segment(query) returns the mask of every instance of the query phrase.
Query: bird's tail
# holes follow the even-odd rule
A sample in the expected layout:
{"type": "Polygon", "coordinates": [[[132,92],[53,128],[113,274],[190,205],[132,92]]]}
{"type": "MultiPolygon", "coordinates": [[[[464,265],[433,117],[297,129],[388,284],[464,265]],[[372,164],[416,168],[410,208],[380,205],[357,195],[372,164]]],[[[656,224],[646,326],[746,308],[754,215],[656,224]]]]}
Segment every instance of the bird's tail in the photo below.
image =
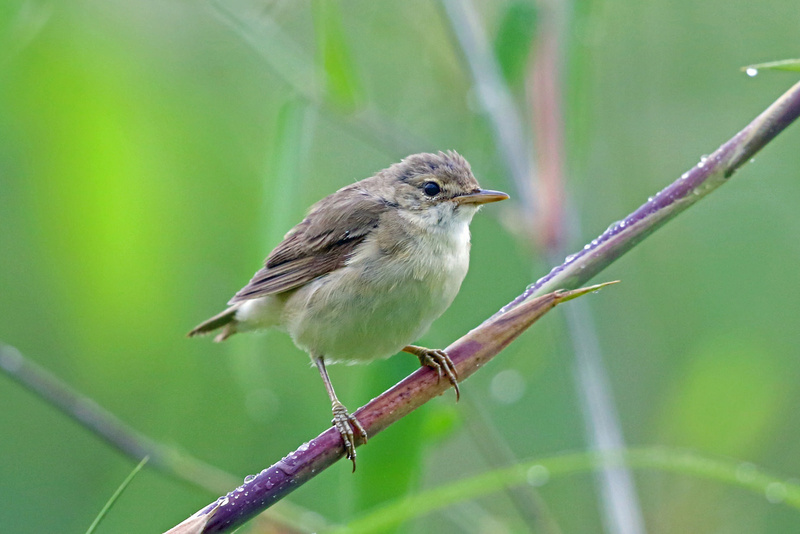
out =
{"type": "Polygon", "coordinates": [[[224,329],[215,337],[214,341],[219,342],[223,341],[232,335],[237,332],[236,327],[237,323],[235,317],[238,306],[233,306],[203,322],[190,331],[186,337],[191,337],[209,334],[222,327],[224,329]]]}

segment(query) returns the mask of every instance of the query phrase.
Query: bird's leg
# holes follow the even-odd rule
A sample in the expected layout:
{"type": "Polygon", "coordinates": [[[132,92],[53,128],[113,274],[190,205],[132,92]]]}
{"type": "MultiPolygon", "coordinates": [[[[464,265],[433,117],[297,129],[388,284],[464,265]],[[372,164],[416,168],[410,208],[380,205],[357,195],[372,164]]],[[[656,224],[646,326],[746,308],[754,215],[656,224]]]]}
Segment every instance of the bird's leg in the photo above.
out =
{"type": "Polygon", "coordinates": [[[417,356],[421,365],[429,367],[433,369],[437,372],[439,381],[445,373],[449,381],[453,385],[457,398],[457,402],[460,398],[460,393],[458,383],[458,374],[454,364],[445,351],[437,349],[433,349],[412,345],[408,345],[401,350],[417,356]]]}
{"type": "Polygon", "coordinates": [[[315,357],[314,360],[322,378],[332,404],[333,419],[332,424],[340,433],[346,453],[347,458],[352,461],[354,472],[356,467],[356,433],[362,438],[365,444],[367,441],[367,433],[359,421],[349,413],[343,404],[338,400],[326,369],[324,361],[324,357],[315,357]]]}

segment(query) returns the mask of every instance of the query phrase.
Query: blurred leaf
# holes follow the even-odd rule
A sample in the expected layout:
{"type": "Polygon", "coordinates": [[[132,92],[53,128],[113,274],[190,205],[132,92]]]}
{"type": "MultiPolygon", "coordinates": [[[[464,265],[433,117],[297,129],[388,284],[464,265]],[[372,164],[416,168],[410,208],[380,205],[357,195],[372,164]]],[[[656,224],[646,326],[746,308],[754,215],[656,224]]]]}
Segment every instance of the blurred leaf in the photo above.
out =
{"type": "MultiPolygon", "coordinates": [[[[370,442],[364,454],[364,470],[359,466],[358,475],[353,485],[354,491],[353,507],[347,519],[352,518],[357,512],[373,508],[384,502],[392,501],[414,491],[421,475],[417,469],[410,469],[409,466],[418,466],[424,464],[424,452],[430,440],[424,429],[424,415],[434,408],[430,403],[420,409],[422,417],[405,417],[384,431],[384,435],[370,442]]],[[[416,358],[404,353],[375,364],[363,367],[361,377],[356,382],[362,396],[373,395],[377,392],[384,391],[392,386],[418,364],[416,358]]]]}
{"type": "Polygon", "coordinates": [[[263,221],[263,227],[268,228],[269,234],[264,249],[269,250],[279,243],[286,231],[296,223],[295,219],[302,214],[302,202],[299,195],[292,195],[287,198],[284,192],[305,190],[307,173],[304,167],[310,156],[310,117],[311,113],[308,106],[299,99],[291,99],[280,108],[277,120],[271,171],[265,181],[264,200],[264,211],[267,220],[263,221]]]}
{"type": "Polygon", "coordinates": [[[419,482],[420,470],[410,467],[424,464],[423,446],[429,438],[422,431],[422,418],[406,417],[385,431],[385,436],[370,442],[364,453],[364,469],[359,465],[358,473],[353,481],[354,499],[352,508],[342,520],[349,520],[361,511],[371,509],[384,503],[400,499],[416,490],[419,482]]]}
{"type": "Polygon", "coordinates": [[[363,90],[360,85],[355,71],[353,59],[345,38],[345,31],[342,24],[340,6],[336,0],[316,0],[313,4],[313,14],[315,31],[323,68],[326,76],[328,96],[333,104],[347,111],[353,111],[361,106],[363,99],[363,90]]]}
{"type": "Polygon", "coordinates": [[[504,76],[509,84],[513,84],[519,81],[523,76],[537,28],[536,26],[538,14],[536,8],[533,4],[521,0],[510,4],[503,15],[494,45],[495,53],[504,76]]]}
{"type": "Polygon", "coordinates": [[[800,72],[800,59],[788,59],[786,60],[781,60],[749,65],[741,68],[741,70],[751,76],[755,76],[760,70],[776,70],[800,72]]]}
{"type": "Polygon", "coordinates": [[[334,534],[384,532],[389,528],[455,504],[485,496],[511,486],[526,484],[540,486],[556,478],[622,465],[637,469],[646,469],[679,473],[717,481],[751,490],[773,503],[782,503],[800,510],[800,486],[795,482],[788,482],[765,473],[752,464],[746,464],[746,469],[738,462],[703,456],[693,452],[660,448],[630,450],[604,454],[592,452],[577,453],[529,461],[510,467],[491,471],[443,485],[387,504],[344,526],[334,530],[334,534]]]}

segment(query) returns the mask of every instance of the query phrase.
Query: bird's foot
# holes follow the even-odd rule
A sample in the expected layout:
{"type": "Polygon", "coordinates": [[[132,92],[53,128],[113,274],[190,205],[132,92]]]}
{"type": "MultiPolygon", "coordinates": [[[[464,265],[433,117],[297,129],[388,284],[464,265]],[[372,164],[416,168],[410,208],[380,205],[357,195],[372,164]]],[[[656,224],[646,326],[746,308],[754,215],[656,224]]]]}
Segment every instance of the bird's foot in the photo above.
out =
{"type": "Polygon", "coordinates": [[[347,458],[351,460],[353,465],[353,472],[356,468],[356,438],[360,436],[364,443],[367,443],[367,433],[361,424],[353,415],[349,414],[346,408],[340,402],[336,401],[332,404],[333,419],[332,424],[339,432],[343,442],[347,458]]]}
{"type": "Polygon", "coordinates": [[[460,399],[460,394],[458,382],[458,374],[455,365],[445,351],[438,349],[430,349],[422,347],[415,347],[414,353],[418,358],[421,365],[429,367],[433,369],[437,372],[439,381],[445,374],[455,390],[457,401],[460,399]]]}

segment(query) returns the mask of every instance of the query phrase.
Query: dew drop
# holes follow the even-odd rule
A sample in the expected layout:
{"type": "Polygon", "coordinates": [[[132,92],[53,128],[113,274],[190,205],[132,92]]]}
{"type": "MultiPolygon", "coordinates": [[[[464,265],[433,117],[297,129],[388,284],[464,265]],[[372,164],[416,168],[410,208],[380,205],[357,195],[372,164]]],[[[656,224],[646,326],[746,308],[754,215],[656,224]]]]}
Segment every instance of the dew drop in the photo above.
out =
{"type": "Polygon", "coordinates": [[[783,483],[779,482],[773,482],[768,484],[765,490],[765,496],[769,502],[775,504],[780,503],[784,501],[787,495],[787,491],[786,487],[783,483]]]}
{"type": "Polygon", "coordinates": [[[754,77],[758,75],[758,69],[753,67],[748,67],[750,68],[747,68],[745,72],[746,72],[747,76],[752,77],[754,77]]]}
{"type": "Polygon", "coordinates": [[[543,485],[548,481],[550,476],[549,471],[545,466],[541,465],[534,465],[528,469],[527,474],[527,480],[530,485],[535,487],[539,487],[543,485]]]}
{"type": "Polygon", "coordinates": [[[526,384],[522,374],[513,369],[507,369],[499,372],[493,377],[490,383],[490,395],[498,402],[504,404],[513,404],[519,401],[525,393],[526,388],[526,384]]]}
{"type": "Polygon", "coordinates": [[[250,482],[256,478],[256,476],[251,474],[252,475],[247,475],[244,479],[245,484],[250,482]]]}

